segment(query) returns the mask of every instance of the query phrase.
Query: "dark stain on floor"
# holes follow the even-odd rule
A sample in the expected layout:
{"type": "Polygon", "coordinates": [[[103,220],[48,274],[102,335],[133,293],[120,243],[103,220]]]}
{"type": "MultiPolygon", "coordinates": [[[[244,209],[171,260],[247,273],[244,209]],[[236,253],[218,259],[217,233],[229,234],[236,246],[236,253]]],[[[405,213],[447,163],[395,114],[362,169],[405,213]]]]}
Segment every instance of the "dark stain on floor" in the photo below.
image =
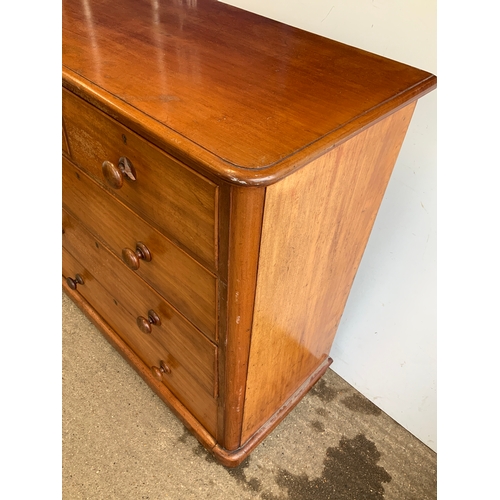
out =
{"type": "Polygon", "coordinates": [[[315,421],[310,422],[310,426],[316,431],[320,433],[325,431],[325,428],[323,424],[319,420],[315,420],[315,421]]]}
{"type": "Polygon", "coordinates": [[[354,394],[341,400],[341,403],[348,408],[353,411],[367,415],[379,416],[382,412],[377,406],[367,399],[363,397],[358,394],[354,394]]]}
{"type": "Polygon", "coordinates": [[[184,444],[186,444],[187,440],[191,435],[189,431],[185,428],[183,430],[183,434],[178,438],[178,442],[180,442],[184,444]]]}
{"type": "Polygon", "coordinates": [[[339,391],[328,385],[324,379],[320,379],[311,389],[309,394],[313,396],[319,397],[323,402],[328,403],[334,400],[339,393],[339,391]]]}
{"type": "Polygon", "coordinates": [[[329,417],[329,415],[328,411],[321,407],[315,409],[316,413],[321,416],[327,418],[325,417],[329,417]]]}
{"type": "Polygon", "coordinates": [[[205,462],[218,464],[218,463],[215,457],[209,452],[199,443],[197,443],[197,445],[192,450],[195,455],[199,457],[204,457],[206,461],[205,462]]]}
{"type": "MultiPolygon", "coordinates": [[[[235,479],[242,488],[251,490],[252,491],[258,493],[262,490],[262,485],[260,480],[256,478],[247,479],[245,471],[249,466],[251,457],[249,455],[239,466],[232,468],[228,468],[224,467],[228,474],[235,479]]],[[[199,457],[204,457],[207,462],[220,465],[211,453],[209,453],[199,442],[196,447],[192,449],[194,454],[199,457]]]]}
{"type": "Polygon", "coordinates": [[[382,483],[389,483],[392,478],[383,467],[376,465],[381,456],[374,443],[366,438],[362,433],[352,439],[342,438],[338,447],[329,447],[326,452],[323,471],[321,477],[310,480],[305,473],[298,475],[293,474],[284,469],[280,469],[276,477],[276,484],[282,489],[288,491],[288,495],[277,497],[273,493],[265,492],[260,496],[264,500],[330,500],[380,500],[384,498],[384,489],[382,483]]]}
{"type": "Polygon", "coordinates": [[[226,469],[230,476],[236,479],[239,484],[246,488],[258,493],[262,490],[261,481],[256,478],[252,478],[248,481],[246,477],[245,471],[248,467],[250,462],[250,457],[247,457],[240,465],[234,468],[230,469],[226,469]]]}

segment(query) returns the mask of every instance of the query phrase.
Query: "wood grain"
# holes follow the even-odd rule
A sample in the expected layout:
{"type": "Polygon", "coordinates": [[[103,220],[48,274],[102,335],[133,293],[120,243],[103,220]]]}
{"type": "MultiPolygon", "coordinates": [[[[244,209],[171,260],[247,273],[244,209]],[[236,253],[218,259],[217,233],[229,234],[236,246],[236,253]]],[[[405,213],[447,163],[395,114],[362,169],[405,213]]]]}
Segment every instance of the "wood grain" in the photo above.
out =
{"type": "Polygon", "coordinates": [[[121,338],[136,354],[149,370],[153,366],[158,366],[163,359],[171,368],[171,373],[163,377],[163,383],[176,397],[195,417],[211,435],[215,435],[217,412],[216,402],[204,389],[200,387],[197,380],[191,376],[190,372],[161,345],[148,336],[136,334],[137,330],[136,319],[127,312],[123,307],[76,258],[63,248],[63,277],[73,276],[77,273],[82,275],[86,284],[79,286],[77,291],[68,293],[74,301],[76,295],[80,295],[86,299],[103,319],[115,332],[119,332],[121,338]]]}
{"type": "Polygon", "coordinates": [[[216,346],[197,330],[135,273],[130,271],[117,257],[112,254],[81,225],[63,209],[62,221],[63,229],[63,246],[94,276],[98,276],[100,283],[133,318],[147,318],[149,310],[154,310],[159,316],[161,324],[152,326],[149,334],[142,333],[138,327],[136,332],[137,342],[140,348],[141,342],[152,340],[154,345],[159,344],[175,358],[210,395],[214,396],[216,385],[216,346]]]}
{"type": "Polygon", "coordinates": [[[373,126],[305,168],[267,188],[262,235],[244,414],[242,443],[256,432],[328,355],[353,281],[384,193],[413,112],[414,103],[373,126]]]}
{"type": "Polygon", "coordinates": [[[216,230],[217,220],[217,186],[213,183],[197,174],[145,141],[136,134],[105,115],[94,107],[67,91],[63,90],[63,113],[66,130],[72,153],[72,160],[104,187],[108,188],[102,169],[103,162],[110,162],[116,169],[121,156],[130,159],[136,173],[136,181],[124,180],[121,188],[112,190],[113,195],[129,206],[133,210],[145,218],[170,239],[182,248],[196,257],[207,267],[212,270],[216,269],[217,248],[216,230]]]}
{"type": "Polygon", "coordinates": [[[64,289],[197,437],[225,466],[237,466],[302,398],[330,365],[329,352],[355,275],[417,99],[436,87],[436,77],[425,71],[348,46],[212,0],[178,1],[121,0],[63,0],[63,275],[84,277],[72,292],[66,282],[64,289]]]}
{"type": "Polygon", "coordinates": [[[64,126],[64,124],[63,122],[62,129],[62,152],[70,156],[70,154],[68,142],[64,126]]]}
{"type": "Polygon", "coordinates": [[[224,347],[227,341],[227,320],[228,308],[227,291],[229,256],[229,241],[230,219],[231,195],[232,185],[221,181],[219,188],[219,215],[218,219],[219,223],[218,231],[219,241],[218,247],[219,251],[219,258],[217,288],[218,306],[219,306],[218,317],[218,345],[222,348],[218,348],[217,355],[218,379],[219,383],[218,388],[218,426],[216,438],[218,442],[224,442],[225,426],[225,405],[226,395],[225,391],[226,387],[224,382],[226,379],[225,366],[226,368],[226,350],[224,347]]]}
{"type": "Polygon", "coordinates": [[[273,182],[322,154],[371,124],[435,88],[437,79],[429,73],[259,16],[212,0],[199,0],[188,5],[173,0],[156,3],[143,0],[124,0],[118,4],[109,0],[64,0],[62,8],[63,20],[63,84],[136,131],[194,168],[243,184],[273,182]]]}
{"type": "Polygon", "coordinates": [[[240,446],[246,380],[256,282],[265,188],[242,188],[233,186],[231,190],[228,279],[227,292],[227,315],[224,376],[225,384],[224,394],[225,400],[223,448],[234,450],[240,446]]]}
{"type": "Polygon", "coordinates": [[[135,272],[147,282],[188,319],[211,339],[216,340],[217,301],[216,296],[216,281],[215,277],[161,234],[100,187],[88,176],[65,158],[63,158],[63,204],[70,213],[85,224],[89,231],[97,238],[105,243],[116,256],[121,257],[123,248],[135,249],[137,241],[143,242],[151,252],[152,258],[151,262],[141,262],[140,268],[135,272]]]}

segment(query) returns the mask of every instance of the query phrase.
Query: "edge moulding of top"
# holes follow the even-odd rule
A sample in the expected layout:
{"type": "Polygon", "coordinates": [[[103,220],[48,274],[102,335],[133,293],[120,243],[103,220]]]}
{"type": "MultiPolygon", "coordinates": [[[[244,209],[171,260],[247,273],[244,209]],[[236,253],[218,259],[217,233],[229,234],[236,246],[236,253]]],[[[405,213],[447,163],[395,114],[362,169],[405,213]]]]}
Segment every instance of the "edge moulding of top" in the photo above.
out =
{"type": "MultiPolygon", "coordinates": [[[[437,88],[437,78],[431,74],[427,79],[402,93],[361,114],[285,157],[271,164],[261,167],[247,167],[233,164],[132,106],[125,103],[127,113],[123,124],[148,139],[154,144],[173,156],[182,160],[189,166],[202,173],[207,172],[232,184],[257,187],[270,185],[287,176],[361,132],[370,126],[437,88]]],[[[124,111],[124,101],[92,83],[68,68],[63,67],[63,85],[102,111],[114,117],[118,116],[118,110],[124,111]]]]}

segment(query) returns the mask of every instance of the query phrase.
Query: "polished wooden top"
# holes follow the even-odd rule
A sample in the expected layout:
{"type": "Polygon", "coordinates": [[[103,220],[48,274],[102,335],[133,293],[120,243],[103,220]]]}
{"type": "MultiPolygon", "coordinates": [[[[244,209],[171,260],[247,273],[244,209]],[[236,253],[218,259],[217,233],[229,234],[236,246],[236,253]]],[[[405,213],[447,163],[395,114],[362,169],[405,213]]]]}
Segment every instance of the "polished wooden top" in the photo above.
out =
{"type": "Polygon", "coordinates": [[[212,0],[63,0],[63,84],[113,116],[120,115],[122,121],[160,146],[197,168],[241,184],[265,184],[272,182],[344,141],[372,123],[435,88],[437,79],[427,72],[342,44],[212,0]]]}

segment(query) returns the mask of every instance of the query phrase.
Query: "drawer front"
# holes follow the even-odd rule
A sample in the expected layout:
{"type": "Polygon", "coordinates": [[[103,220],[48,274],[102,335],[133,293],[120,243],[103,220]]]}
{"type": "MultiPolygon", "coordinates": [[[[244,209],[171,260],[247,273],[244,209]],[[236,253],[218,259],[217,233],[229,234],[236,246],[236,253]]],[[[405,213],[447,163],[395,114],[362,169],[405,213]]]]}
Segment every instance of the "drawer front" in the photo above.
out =
{"type": "MultiPolygon", "coordinates": [[[[73,255],[63,248],[62,257],[64,278],[74,278],[78,273],[83,279],[83,285],[78,284],[76,290],[70,293],[80,293],[111,327],[131,348],[149,368],[160,367],[162,360],[169,368],[171,372],[163,374],[162,381],[211,434],[215,436],[217,409],[216,400],[203,388],[199,384],[198,379],[192,376],[191,372],[168,350],[151,335],[145,335],[137,330],[136,318],[127,311],[117,298],[112,295],[92,274],[87,268],[76,259],[73,255]]],[[[197,361],[193,358],[190,363],[191,365],[197,361]]]]}
{"type": "Polygon", "coordinates": [[[149,262],[138,259],[139,268],[134,271],[146,281],[198,328],[210,338],[216,341],[216,318],[217,314],[216,287],[216,278],[192,258],[182,251],[157,231],[114,198],[68,160],[63,157],[63,204],[78,220],[82,221],[91,233],[106,244],[115,255],[123,259],[123,250],[135,251],[138,242],[143,243],[149,251],[151,258],[149,262]]]}
{"type": "Polygon", "coordinates": [[[137,337],[145,336],[152,337],[189,370],[191,374],[210,395],[216,396],[216,346],[197,330],[160,296],[140,278],[126,267],[117,257],[112,254],[79,223],[63,209],[62,219],[63,233],[63,246],[94,276],[98,278],[100,284],[136,319],[142,318],[148,323],[148,313],[151,309],[158,315],[158,324],[145,324],[151,333],[144,333],[137,325],[137,337]]]}
{"type": "Polygon", "coordinates": [[[104,162],[111,162],[116,172],[120,158],[125,157],[130,161],[135,172],[135,180],[130,180],[127,175],[122,175],[124,180],[121,187],[113,190],[113,194],[142,216],[150,221],[173,241],[199,258],[201,262],[212,270],[216,268],[217,222],[217,186],[162,152],[154,146],[78,97],[63,88],[63,113],[66,132],[73,160],[99,183],[108,186],[102,168],[104,162]]]}

